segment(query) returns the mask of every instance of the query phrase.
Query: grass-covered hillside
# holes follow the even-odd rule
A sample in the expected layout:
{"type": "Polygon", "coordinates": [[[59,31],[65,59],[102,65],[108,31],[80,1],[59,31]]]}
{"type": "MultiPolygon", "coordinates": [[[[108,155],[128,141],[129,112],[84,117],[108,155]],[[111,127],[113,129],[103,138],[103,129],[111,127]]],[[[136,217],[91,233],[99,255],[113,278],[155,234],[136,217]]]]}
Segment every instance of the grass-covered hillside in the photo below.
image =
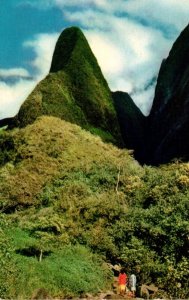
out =
{"type": "Polygon", "coordinates": [[[49,75],[44,80],[40,82],[31,94],[22,105],[18,114],[11,123],[11,127],[17,126],[22,127],[32,123],[38,116],[45,115],[49,115],[57,117],[79,125],[93,133],[100,135],[105,140],[118,144],[122,143],[121,135],[113,102],[110,90],[96,59],[89,46],[88,42],[80,29],[76,27],[72,27],[64,30],[57,41],[53,56],[49,75]]]}
{"type": "Polygon", "coordinates": [[[189,279],[189,263],[188,258],[189,236],[188,214],[189,204],[188,200],[189,192],[189,165],[176,162],[159,168],[141,167],[132,157],[127,150],[121,150],[110,144],[106,144],[99,138],[82,129],[78,126],[54,117],[43,116],[24,128],[0,132],[0,182],[0,225],[0,298],[28,298],[35,294],[36,289],[42,288],[50,295],[54,297],[65,297],[82,294],[88,292],[93,293],[110,288],[113,275],[104,262],[118,263],[126,267],[127,273],[133,271],[137,274],[138,285],[154,283],[159,287],[160,293],[168,296],[185,298],[189,297],[188,291],[189,279]]]}

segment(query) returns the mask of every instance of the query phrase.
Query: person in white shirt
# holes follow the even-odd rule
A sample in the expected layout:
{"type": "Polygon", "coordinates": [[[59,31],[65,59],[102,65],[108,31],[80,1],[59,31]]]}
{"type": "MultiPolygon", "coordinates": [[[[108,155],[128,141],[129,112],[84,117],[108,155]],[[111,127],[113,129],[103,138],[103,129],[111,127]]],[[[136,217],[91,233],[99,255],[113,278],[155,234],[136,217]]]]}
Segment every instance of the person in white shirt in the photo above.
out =
{"type": "Polygon", "coordinates": [[[131,276],[130,274],[129,281],[129,285],[131,289],[132,295],[134,297],[135,297],[136,289],[136,277],[133,273],[131,276]]]}

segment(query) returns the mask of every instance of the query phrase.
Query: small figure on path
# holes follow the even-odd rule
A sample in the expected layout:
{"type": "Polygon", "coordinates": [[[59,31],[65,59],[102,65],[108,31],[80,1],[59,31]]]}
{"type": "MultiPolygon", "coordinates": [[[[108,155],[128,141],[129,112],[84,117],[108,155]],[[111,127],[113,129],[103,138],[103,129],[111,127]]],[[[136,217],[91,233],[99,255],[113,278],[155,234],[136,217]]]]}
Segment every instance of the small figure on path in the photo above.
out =
{"type": "Polygon", "coordinates": [[[135,297],[136,291],[136,277],[133,273],[131,276],[130,274],[129,281],[129,285],[132,293],[132,297],[135,297]]]}
{"type": "Polygon", "coordinates": [[[120,295],[124,295],[126,291],[127,277],[127,276],[124,269],[121,269],[120,273],[119,274],[118,280],[119,290],[120,295]]]}

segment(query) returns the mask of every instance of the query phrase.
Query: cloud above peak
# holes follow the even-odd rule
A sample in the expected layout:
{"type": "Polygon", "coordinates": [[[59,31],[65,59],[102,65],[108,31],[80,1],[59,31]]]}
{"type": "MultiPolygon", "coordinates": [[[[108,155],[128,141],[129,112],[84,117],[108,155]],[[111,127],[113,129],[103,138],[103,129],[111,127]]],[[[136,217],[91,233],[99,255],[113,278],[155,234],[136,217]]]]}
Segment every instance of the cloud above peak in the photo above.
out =
{"type": "Polygon", "coordinates": [[[148,27],[130,18],[106,14],[102,19],[103,12],[96,12],[92,19],[92,10],[88,10],[82,13],[79,12],[71,13],[67,11],[66,15],[71,21],[80,23],[92,49],[112,90],[120,90],[125,91],[131,94],[136,104],[140,107],[144,114],[148,114],[152,103],[155,83],[146,90],[147,83],[153,78],[157,76],[162,59],[167,56],[171,46],[172,40],[165,37],[161,30],[152,27],[148,27]],[[159,48],[157,52],[157,44],[159,48]]]}
{"type": "Polygon", "coordinates": [[[158,1],[154,0],[119,0],[115,1],[107,0],[87,0],[83,1],[67,0],[52,0],[52,4],[56,5],[61,10],[64,17],[71,23],[76,24],[82,28],[109,84],[111,90],[120,90],[128,92],[132,95],[134,101],[140,107],[144,114],[148,114],[153,100],[156,81],[153,80],[153,85],[148,86],[148,82],[157,77],[162,59],[167,57],[173,43],[179,33],[187,24],[189,12],[189,2],[185,0],[181,3],[176,0],[162,0],[158,1]],[[85,2],[85,7],[82,6],[85,2]]]}

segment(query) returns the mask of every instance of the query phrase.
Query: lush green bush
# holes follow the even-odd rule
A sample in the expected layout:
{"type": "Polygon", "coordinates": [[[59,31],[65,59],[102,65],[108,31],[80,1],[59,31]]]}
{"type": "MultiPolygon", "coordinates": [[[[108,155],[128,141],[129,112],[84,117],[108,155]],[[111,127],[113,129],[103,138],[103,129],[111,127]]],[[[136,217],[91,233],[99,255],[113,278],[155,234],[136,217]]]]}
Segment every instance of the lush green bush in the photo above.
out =
{"type": "Polygon", "coordinates": [[[77,295],[88,292],[91,293],[96,293],[105,288],[108,282],[108,276],[110,276],[106,270],[101,267],[102,261],[100,260],[88,250],[81,246],[68,246],[60,250],[45,257],[40,261],[35,257],[27,257],[19,254],[15,257],[17,264],[18,272],[17,276],[18,276],[17,284],[15,287],[16,294],[11,296],[18,298],[22,297],[26,298],[30,297],[35,290],[42,288],[47,291],[49,295],[62,297],[63,296],[70,296],[77,295]]]}
{"type": "Polygon", "coordinates": [[[10,226],[10,224],[7,219],[2,213],[0,216],[0,270],[1,268],[0,277],[0,296],[1,298],[5,298],[10,297],[11,294],[14,289],[14,286],[16,282],[16,277],[14,276],[17,271],[17,269],[13,256],[13,246],[11,242],[12,241],[12,237],[8,236],[5,231],[5,227],[6,228],[10,226]]]}
{"type": "MultiPolygon", "coordinates": [[[[70,286],[68,274],[58,272],[57,287],[54,282],[53,270],[60,265],[59,256],[63,255],[64,247],[73,248],[75,244],[80,244],[101,256],[104,260],[114,263],[121,263],[128,271],[135,270],[139,285],[143,283],[154,283],[161,289],[163,294],[175,297],[188,297],[188,243],[189,229],[188,225],[189,197],[189,164],[176,162],[159,168],[140,166],[130,155],[128,151],[118,149],[110,144],[105,144],[98,138],[81,129],[77,126],[51,117],[42,117],[32,125],[20,130],[16,130],[6,134],[6,140],[10,135],[15,146],[12,153],[12,149],[6,149],[11,155],[10,161],[4,164],[0,170],[0,199],[1,209],[6,222],[6,229],[1,232],[2,244],[8,245],[3,249],[10,254],[10,260],[6,259],[6,264],[2,265],[2,279],[6,278],[2,284],[2,297],[14,296],[18,294],[19,281],[23,281],[21,293],[25,293],[23,288],[27,284],[24,277],[31,267],[30,278],[28,282],[27,291],[24,297],[32,295],[32,288],[50,287],[50,292],[54,295],[61,293],[78,293],[82,290],[89,291],[88,283],[81,279],[83,289],[79,283],[76,290],[70,286]],[[65,282],[65,286],[60,290],[59,278],[65,282]],[[49,282],[46,277],[45,268],[49,269],[49,282]],[[43,255],[42,264],[38,261],[42,250],[43,255]],[[13,279],[12,274],[21,274],[13,279]]],[[[90,292],[97,291],[94,286],[90,292]]],[[[75,265],[78,257],[76,254],[75,265]]]]}
{"type": "Polygon", "coordinates": [[[41,242],[38,238],[32,237],[27,232],[13,226],[9,225],[0,235],[0,263],[1,267],[0,284],[0,297],[9,298],[29,298],[34,294],[36,290],[43,289],[51,296],[70,296],[77,295],[88,292],[91,293],[96,293],[103,289],[107,288],[111,280],[111,273],[105,265],[100,257],[94,254],[88,249],[79,245],[75,245],[59,246],[59,250],[47,243],[41,242]]]}

